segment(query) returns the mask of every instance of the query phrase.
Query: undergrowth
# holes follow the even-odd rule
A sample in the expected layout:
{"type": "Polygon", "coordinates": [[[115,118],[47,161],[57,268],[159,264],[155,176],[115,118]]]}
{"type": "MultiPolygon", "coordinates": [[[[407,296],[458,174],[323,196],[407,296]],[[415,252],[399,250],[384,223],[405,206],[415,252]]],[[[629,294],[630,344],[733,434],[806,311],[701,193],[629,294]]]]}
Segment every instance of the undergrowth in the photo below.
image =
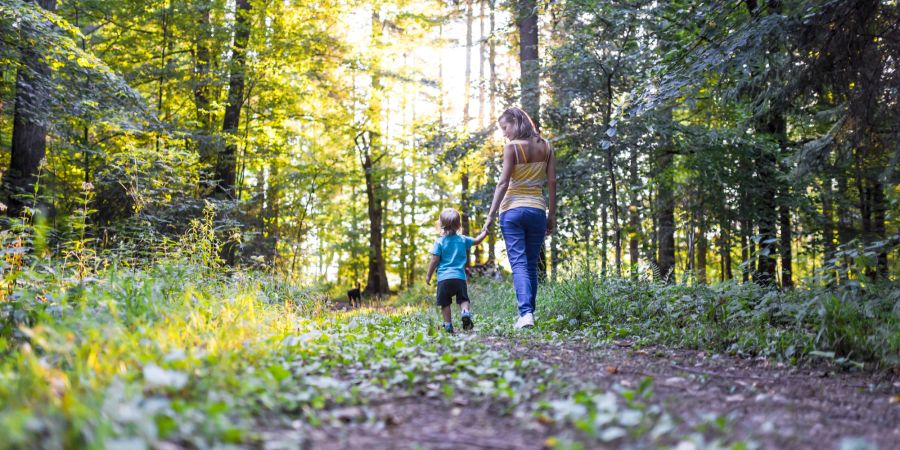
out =
{"type": "Polygon", "coordinates": [[[535,362],[513,359],[478,342],[477,335],[447,336],[438,326],[432,311],[419,305],[395,303],[386,308],[331,311],[327,297],[262,273],[217,272],[182,261],[172,261],[137,270],[108,269],[94,274],[88,282],[51,271],[30,274],[32,281],[42,276],[44,282],[20,286],[0,306],[0,448],[166,448],[170,446],[201,448],[262,445],[265,431],[338,425],[348,421],[378,422],[381,418],[363,407],[357,417],[335,417],[335,411],[346,405],[361,405],[406,395],[441,398],[451,403],[458,395],[491,403],[494,410],[551,424],[565,437],[565,430],[578,429],[579,434],[548,443],[566,448],[581,440],[631,443],[638,448],[673,445],[685,439],[714,448],[726,442],[720,433],[695,433],[703,424],[690,424],[688,436],[662,408],[652,405],[647,384],[638,389],[604,392],[558,380],[549,369],[535,362]]]}
{"type": "MultiPolygon", "coordinates": [[[[592,340],[632,339],[642,343],[661,344],[733,354],[760,355],[794,363],[815,358],[825,358],[847,367],[858,367],[867,363],[876,368],[900,366],[900,287],[895,283],[874,284],[827,288],[801,288],[784,291],[748,283],[729,282],[706,286],[695,286],[664,284],[642,279],[607,277],[583,271],[559,282],[543,284],[539,290],[536,315],[537,329],[542,335],[577,333],[592,340]]],[[[515,295],[509,283],[479,281],[470,288],[478,312],[497,333],[510,333],[515,315],[515,295]]]]}

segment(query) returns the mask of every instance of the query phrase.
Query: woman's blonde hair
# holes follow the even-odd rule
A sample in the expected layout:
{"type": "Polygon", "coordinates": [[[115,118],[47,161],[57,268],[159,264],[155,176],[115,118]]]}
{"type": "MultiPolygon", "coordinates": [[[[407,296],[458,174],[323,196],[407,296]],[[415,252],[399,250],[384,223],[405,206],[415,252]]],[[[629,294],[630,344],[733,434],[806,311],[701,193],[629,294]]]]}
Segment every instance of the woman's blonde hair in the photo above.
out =
{"type": "Polygon", "coordinates": [[[497,121],[504,120],[512,125],[513,134],[512,139],[529,140],[536,139],[540,141],[544,141],[530,116],[522,109],[515,107],[507,108],[499,117],[497,121]]]}
{"type": "Polygon", "coordinates": [[[446,208],[440,213],[438,225],[443,235],[453,234],[457,233],[461,226],[461,216],[459,212],[452,208],[446,208]]]}

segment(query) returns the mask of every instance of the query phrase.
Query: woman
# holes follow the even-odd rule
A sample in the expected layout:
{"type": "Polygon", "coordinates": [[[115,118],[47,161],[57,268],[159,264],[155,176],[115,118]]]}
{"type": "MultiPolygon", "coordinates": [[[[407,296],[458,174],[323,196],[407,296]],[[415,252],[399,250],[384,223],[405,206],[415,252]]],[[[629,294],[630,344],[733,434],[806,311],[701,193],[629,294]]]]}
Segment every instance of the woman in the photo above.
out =
{"type": "Polygon", "coordinates": [[[509,108],[499,116],[498,123],[504,135],[509,141],[504,147],[502,173],[496,188],[485,227],[490,227],[499,210],[501,227],[513,276],[513,282],[517,297],[519,316],[515,324],[516,329],[533,326],[538,280],[538,262],[545,237],[554,231],[556,206],[555,158],[548,141],[540,136],[528,114],[519,108],[509,108]],[[548,189],[549,203],[545,201],[543,193],[544,185],[548,189]]]}

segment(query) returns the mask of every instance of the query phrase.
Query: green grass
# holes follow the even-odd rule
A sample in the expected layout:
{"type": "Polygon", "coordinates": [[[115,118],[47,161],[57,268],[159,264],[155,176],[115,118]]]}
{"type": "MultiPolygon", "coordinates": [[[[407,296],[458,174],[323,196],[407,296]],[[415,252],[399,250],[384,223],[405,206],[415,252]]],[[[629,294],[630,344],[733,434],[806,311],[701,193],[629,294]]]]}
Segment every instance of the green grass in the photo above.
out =
{"type": "MultiPolygon", "coordinates": [[[[641,342],[735,354],[761,355],[791,362],[824,357],[851,368],[867,363],[876,368],[900,366],[900,287],[896,283],[872,284],[865,287],[818,288],[783,291],[761,287],[751,283],[741,284],[730,282],[707,286],[666,285],[650,281],[603,277],[592,273],[580,273],[559,282],[543,285],[539,291],[536,330],[544,338],[557,334],[566,336],[575,335],[594,341],[628,338],[641,342]]],[[[516,314],[515,295],[510,283],[479,282],[470,287],[476,310],[491,332],[509,335],[516,314]]]]}
{"type": "MultiPolygon", "coordinates": [[[[167,261],[142,269],[109,269],[93,273],[87,282],[51,266],[23,269],[0,306],[0,435],[0,448],[150,448],[165,443],[198,449],[225,445],[258,446],[265,430],[288,429],[297,419],[307,428],[335,422],[331,412],[344,405],[361,405],[397,396],[420,395],[449,399],[459,396],[492,403],[496,410],[557,425],[560,431],[558,445],[563,448],[599,441],[630,442],[640,447],[675,444],[684,438],[714,446],[726,441],[722,432],[685,435],[671,424],[677,421],[651,402],[649,381],[639,389],[603,393],[589,386],[567,382],[539,363],[514,359],[481,343],[477,334],[449,336],[439,330],[436,308],[431,307],[428,287],[408,292],[385,308],[341,312],[329,310],[327,296],[313,289],[303,289],[266,274],[218,271],[189,262],[167,261]]],[[[380,418],[366,415],[355,420],[376,421],[380,418]]],[[[692,431],[705,425],[693,424],[692,431]]]]}

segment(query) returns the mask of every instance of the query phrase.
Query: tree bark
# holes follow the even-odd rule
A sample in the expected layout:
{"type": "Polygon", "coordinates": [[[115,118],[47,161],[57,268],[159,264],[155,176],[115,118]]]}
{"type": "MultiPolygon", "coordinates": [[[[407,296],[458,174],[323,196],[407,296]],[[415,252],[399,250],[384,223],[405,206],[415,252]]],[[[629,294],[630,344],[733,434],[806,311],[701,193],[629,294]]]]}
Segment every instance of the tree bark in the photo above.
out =
{"type": "MultiPolygon", "coordinates": [[[[882,183],[876,180],[873,184],[872,191],[873,233],[876,239],[884,240],[886,237],[886,211],[887,207],[885,201],[884,187],[882,183]]],[[[886,250],[880,248],[877,252],[876,270],[875,277],[885,280],[889,279],[888,255],[886,250]]]]}
{"type": "Polygon", "coordinates": [[[608,210],[607,212],[608,205],[605,198],[601,205],[601,233],[600,240],[601,244],[600,248],[601,252],[601,272],[606,276],[607,266],[608,225],[608,210]]]}
{"type": "MultiPolygon", "coordinates": [[[[466,10],[466,56],[464,78],[463,124],[463,131],[467,133],[469,130],[469,123],[471,119],[470,111],[471,83],[471,57],[473,42],[472,34],[473,32],[473,7],[472,0],[466,0],[465,6],[466,10]]],[[[469,176],[466,158],[470,149],[466,148],[461,160],[461,164],[462,171],[460,179],[461,183],[461,219],[462,233],[465,235],[470,235],[469,211],[470,207],[469,202],[469,176]]],[[[471,265],[471,248],[466,250],[466,265],[471,265]]]]}
{"type": "Polygon", "coordinates": [[[368,295],[384,295],[389,293],[386,271],[386,265],[383,253],[383,197],[381,177],[378,168],[378,163],[386,154],[382,144],[381,131],[383,107],[381,102],[382,88],[379,60],[376,53],[380,51],[383,29],[383,24],[376,6],[371,16],[373,59],[371,73],[371,89],[367,115],[369,120],[368,143],[364,138],[358,139],[357,147],[361,154],[361,164],[365,175],[367,202],[367,210],[369,218],[369,254],[367,284],[364,292],[368,295]]]}
{"type": "Polygon", "coordinates": [[[728,217],[726,211],[721,221],[721,239],[720,246],[722,269],[722,281],[728,280],[733,278],[731,253],[732,249],[731,244],[731,221],[728,217]]]}
{"type": "Polygon", "coordinates": [[[822,204],[822,213],[821,217],[822,225],[823,255],[823,267],[832,265],[836,250],[834,241],[835,237],[835,228],[833,218],[832,181],[830,177],[827,177],[823,180],[820,192],[820,197],[822,204]]]}
{"type": "Polygon", "coordinates": [[[696,238],[697,243],[696,252],[696,264],[695,269],[697,281],[700,284],[705,284],[708,282],[706,269],[707,265],[707,261],[708,241],[706,236],[707,230],[706,219],[701,217],[699,220],[698,232],[696,238]]]}
{"type": "Polygon", "coordinates": [[[538,20],[537,5],[535,0],[519,0],[516,13],[516,23],[519,34],[519,49],[521,78],[520,77],[521,97],[522,108],[532,117],[536,127],[540,128],[540,102],[539,73],[540,69],[539,60],[538,20]]]}
{"type": "MultiPolygon", "coordinates": [[[[495,0],[490,0],[489,27],[489,41],[488,54],[490,78],[489,93],[489,120],[493,122],[497,120],[496,113],[496,99],[497,85],[496,62],[496,52],[494,35],[495,29],[495,0]]],[[[491,227],[488,238],[488,261],[496,261],[496,227],[491,227]]]]}
{"type": "Polygon", "coordinates": [[[236,166],[237,146],[236,139],[244,97],[244,92],[246,61],[246,49],[249,42],[250,32],[250,12],[251,6],[249,0],[236,0],[235,20],[228,96],[224,115],[222,131],[228,136],[225,144],[217,159],[215,169],[216,187],[215,192],[229,198],[233,198],[236,178],[236,166]]]}
{"type": "MultiPolygon", "coordinates": [[[[20,216],[26,204],[20,196],[35,195],[35,185],[42,161],[46,155],[47,119],[41,112],[48,97],[48,88],[45,84],[50,75],[50,68],[41,61],[41,57],[33,47],[21,46],[21,66],[17,69],[16,84],[16,92],[9,168],[4,176],[4,184],[9,193],[7,215],[12,216],[20,216]]],[[[47,11],[56,11],[56,0],[39,0],[34,2],[47,11]]],[[[21,42],[27,42],[28,34],[36,31],[22,28],[21,33],[27,36],[21,42]]]]}
{"type": "Polygon", "coordinates": [[[197,12],[198,31],[194,43],[195,50],[194,73],[194,91],[195,115],[199,128],[195,139],[198,153],[198,158],[201,165],[200,186],[201,191],[205,190],[210,175],[207,171],[213,166],[215,157],[211,134],[213,118],[211,110],[212,95],[210,85],[210,72],[212,61],[210,46],[210,34],[211,26],[210,22],[211,6],[209,1],[205,0],[198,3],[197,12]]]}
{"type": "Polygon", "coordinates": [[[660,274],[667,282],[672,283],[676,280],[675,261],[675,242],[674,238],[675,228],[674,214],[675,204],[671,175],[674,157],[672,150],[668,145],[663,147],[657,160],[659,181],[657,191],[658,242],[659,248],[658,265],[660,274]]]}
{"type": "Polygon", "coordinates": [[[780,206],[780,229],[781,237],[780,250],[782,266],[781,276],[783,289],[793,287],[792,270],[792,235],[790,215],[790,207],[786,203],[785,198],[780,206]]]}
{"type": "Polygon", "coordinates": [[[636,146],[632,148],[630,160],[630,192],[631,190],[629,209],[629,247],[631,271],[633,277],[638,276],[639,252],[639,238],[641,230],[639,211],[640,209],[638,204],[639,178],[637,159],[638,150],[636,146]]]}
{"type": "MultiPolygon", "coordinates": [[[[538,13],[536,0],[519,0],[516,9],[516,24],[519,34],[519,50],[521,101],[522,109],[526,111],[532,119],[537,130],[540,130],[540,79],[538,13]]],[[[546,248],[542,245],[540,250],[539,269],[539,276],[545,280],[547,273],[547,265],[546,248]]]]}

